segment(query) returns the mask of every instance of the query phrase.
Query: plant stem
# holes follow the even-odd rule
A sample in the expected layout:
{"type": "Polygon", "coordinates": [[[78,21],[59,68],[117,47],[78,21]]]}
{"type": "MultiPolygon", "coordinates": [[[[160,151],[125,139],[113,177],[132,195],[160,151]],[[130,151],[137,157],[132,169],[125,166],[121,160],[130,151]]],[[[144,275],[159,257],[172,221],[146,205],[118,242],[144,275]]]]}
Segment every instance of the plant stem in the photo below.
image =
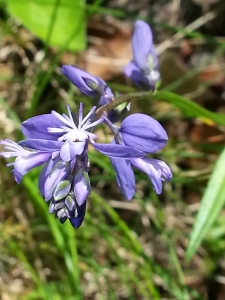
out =
{"type": "Polygon", "coordinates": [[[111,110],[115,108],[121,104],[125,102],[129,102],[148,96],[152,95],[153,93],[152,91],[149,91],[145,92],[140,92],[130,93],[122,95],[117,96],[115,99],[97,109],[96,114],[97,112],[97,117],[98,119],[102,118],[102,117],[105,112],[107,113],[111,110]]]}

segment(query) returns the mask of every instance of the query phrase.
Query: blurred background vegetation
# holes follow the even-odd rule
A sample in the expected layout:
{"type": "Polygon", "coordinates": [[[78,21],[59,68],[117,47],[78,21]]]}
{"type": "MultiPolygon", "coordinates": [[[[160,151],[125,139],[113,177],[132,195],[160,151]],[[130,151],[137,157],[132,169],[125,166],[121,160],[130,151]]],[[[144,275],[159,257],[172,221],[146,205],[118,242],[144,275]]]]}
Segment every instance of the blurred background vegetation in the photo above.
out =
{"type": "MultiPolygon", "coordinates": [[[[82,227],[76,230],[67,222],[63,225],[48,213],[47,205],[40,196],[37,185],[39,170],[35,169],[25,176],[21,185],[17,185],[4,159],[0,159],[0,300],[29,299],[41,300],[54,299],[98,299],[120,300],[133,299],[225,299],[225,225],[224,210],[218,214],[223,205],[225,194],[225,161],[223,152],[225,132],[225,119],[222,115],[225,110],[225,62],[224,58],[225,40],[225,0],[143,0],[139,1],[129,0],[69,0],[0,0],[0,138],[21,139],[20,123],[31,116],[50,112],[52,108],[63,113],[67,102],[75,112],[81,100],[87,111],[93,105],[92,100],[82,95],[60,74],[60,65],[65,64],[74,64],[107,81],[114,92],[124,93],[138,90],[122,74],[124,65],[132,58],[131,43],[132,27],[135,20],[141,18],[150,23],[154,33],[154,40],[159,57],[162,80],[161,91],[154,98],[133,102],[131,111],[147,113],[158,120],[166,128],[169,138],[167,146],[155,156],[165,161],[173,170],[173,180],[164,184],[163,194],[157,197],[145,174],[136,171],[137,190],[133,200],[127,203],[120,194],[115,181],[115,174],[108,158],[90,149],[92,193],[88,200],[87,214],[82,227]],[[204,202],[193,231],[194,219],[203,196],[204,202]],[[189,261],[185,257],[191,231],[192,241],[189,245],[189,261]],[[163,91],[173,92],[181,96],[172,96],[163,91]],[[203,243],[196,249],[203,238],[203,243]]],[[[111,141],[110,133],[100,128],[97,134],[102,142],[111,141]]]]}

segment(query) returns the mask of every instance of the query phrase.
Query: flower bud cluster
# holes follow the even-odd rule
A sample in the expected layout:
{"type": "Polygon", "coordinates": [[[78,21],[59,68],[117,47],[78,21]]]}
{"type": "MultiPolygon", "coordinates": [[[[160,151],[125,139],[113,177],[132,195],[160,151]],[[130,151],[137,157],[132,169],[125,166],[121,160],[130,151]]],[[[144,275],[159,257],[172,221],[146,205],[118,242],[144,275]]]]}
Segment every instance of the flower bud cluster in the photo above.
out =
{"type": "MultiPolygon", "coordinates": [[[[40,193],[49,206],[49,213],[54,214],[63,224],[68,218],[73,227],[77,228],[82,224],[86,210],[86,203],[91,191],[91,186],[88,174],[90,167],[90,162],[88,156],[88,145],[91,144],[96,150],[109,157],[116,174],[116,178],[118,186],[127,201],[133,198],[135,191],[135,179],[133,167],[138,169],[147,174],[157,194],[162,192],[162,181],[172,179],[172,174],[169,167],[163,162],[148,156],[163,148],[168,140],[167,134],[159,122],[145,114],[135,113],[127,116],[122,122],[120,127],[114,124],[129,110],[130,104],[125,102],[122,107],[109,106],[114,102],[115,97],[111,90],[103,80],[84,71],[74,66],[62,66],[62,73],[84,94],[92,98],[99,97],[98,109],[94,106],[84,118],[83,111],[83,104],[81,103],[77,114],[73,113],[67,104],[67,114],[53,111],[49,114],[38,115],[23,122],[20,129],[26,138],[17,143],[8,139],[0,141],[5,150],[0,155],[6,158],[14,157],[15,161],[8,164],[12,169],[16,182],[20,183],[23,177],[33,168],[44,165],[39,177],[38,185],[40,193]],[[96,143],[96,137],[94,130],[100,123],[109,127],[115,138],[108,144],[96,143]],[[98,114],[101,109],[102,114],[98,114]]],[[[159,78],[158,62],[152,41],[152,35],[150,27],[144,21],[136,21],[132,42],[134,60],[125,67],[125,74],[140,86],[145,85],[154,91],[156,82],[159,78]]]]}

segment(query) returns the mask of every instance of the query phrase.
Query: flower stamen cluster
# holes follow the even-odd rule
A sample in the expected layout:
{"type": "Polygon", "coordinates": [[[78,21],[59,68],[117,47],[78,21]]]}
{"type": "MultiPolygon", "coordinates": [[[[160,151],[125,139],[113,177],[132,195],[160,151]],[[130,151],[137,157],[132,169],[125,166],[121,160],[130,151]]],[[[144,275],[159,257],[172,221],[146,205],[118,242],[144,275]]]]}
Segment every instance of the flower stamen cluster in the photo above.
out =
{"type": "Polygon", "coordinates": [[[49,127],[47,128],[49,133],[60,133],[64,134],[62,136],[58,138],[58,141],[63,141],[70,140],[75,142],[76,141],[82,142],[88,139],[93,143],[95,138],[96,140],[96,135],[87,130],[89,130],[94,127],[103,122],[103,119],[95,120],[97,121],[93,122],[92,123],[90,118],[94,113],[96,109],[95,105],[83,120],[83,105],[81,102],[80,106],[78,118],[78,124],[76,125],[70,109],[68,105],[67,106],[68,116],[64,114],[62,115],[54,111],[51,112],[52,116],[53,115],[65,124],[66,125],[61,125],[60,128],[56,127],[49,127]]]}

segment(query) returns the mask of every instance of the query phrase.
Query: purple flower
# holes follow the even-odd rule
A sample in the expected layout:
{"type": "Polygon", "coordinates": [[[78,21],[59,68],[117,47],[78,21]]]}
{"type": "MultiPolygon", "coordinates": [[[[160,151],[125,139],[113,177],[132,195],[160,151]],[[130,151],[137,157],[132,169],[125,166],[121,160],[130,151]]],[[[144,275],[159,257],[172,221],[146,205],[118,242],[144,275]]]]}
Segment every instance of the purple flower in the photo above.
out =
{"type": "MultiPolygon", "coordinates": [[[[27,139],[19,142],[19,148],[24,149],[23,147],[37,151],[42,151],[49,154],[47,162],[40,175],[38,184],[40,192],[44,199],[50,202],[49,207],[49,213],[55,213],[56,218],[59,218],[62,224],[68,218],[74,227],[79,227],[83,220],[85,214],[86,202],[91,190],[88,174],[90,163],[87,156],[87,151],[88,141],[94,143],[96,135],[91,132],[95,126],[102,123],[103,119],[95,120],[95,111],[96,107],[93,107],[87,115],[83,118],[83,106],[81,102],[78,115],[73,115],[67,105],[68,116],[64,114],[61,115],[54,111],[50,114],[34,117],[29,119],[22,124],[21,128],[27,139]]],[[[100,151],[108,151],[108,148],[103,145],[99,144],[100,151]]]]}
{"type": "Polygon", "coordinates": [[[105,81],[98,77],[90,74],[81,69],[71,65],[67,66],[68,65],[63,65],[61,69],[61,72],[83,93],[88,96],[93,97],[100,95],[101,97],[101,103],[103,103],[112,100],[114,96],[113,95],[111,89],[106,85],[105,81]]]}
{"type": "MultiPolygon", "coordinates": [[[[170,180],[172,176],[170,169],[165,163],[159,160],[148,158],[148,154],[156,152],[164,147],[168,138],[166,132],[158,122],[149,116],[142,114],[133,114],[124,119],[120,128],[113,124],[105,114],[101,119],[97,119],[96,108],[94,106],[87,115],[83,117],[83,105],[81,102],[78,114],[73,114],[67,105],[67,110],[68,114],[60,114],[53,110],[50,114],[40,115],[29,119],[22,123],[21,129],[26,138],[16,143],[9,140],[0,141],[5,150],[0,155],[6,158],[15,157],[15,161],[7,166],[13,166],[13,173],[18,184],[21,181],[23,176],[29,172],[32,168],[45,164],[39,177],[38,186],[41,194],[44,199],[49,205],[49,213],[54,213],[56,218],[63,224],[68,218],[72,226],[78,228],[83,222],[86,210],[86,203],[91,191],[91,187],[88,174],[90,166],[90,162],[88,156],[88,144],[91,143],[96,150],[109,157],[116,172],[116,179],[119,187],[122,193],[128,200],[132,198],[135,192],[135,179],[132,167],[136,167],[147,174],[152,183],[154,188],[158,194],[162,192],[162,182],[165,180],[170,180]],[[93,133],[94,127],[102,123],[107,124],[115,136],[114,140],[109,144],[96,143],[97,136],[93,133]]],[[[95,79],[93,77],[82,79],[86,86],[94,88],[95,79]]],[[[101,97],[101,101],[108,103],[109,99],[101,97]]],[[[102,83],[98,80],[100,87],[102,83]]]]}
{"type": "MultiPolygon", "coordinates": [[[[122,161],[141,158],[145,156],[145,152],[139,147],[134,148],[132,142],[117,144],[101,144],[94,142],[97,137],[92,130],[98,125],[104,121],[104,118],[97,120],[95,112],[96,108],[94,106],[84,118],[83,113],[83,106],[81,102],[78,115],[71,113],[69,106],[67,106],[68,115],[64,114],[61,115],[53,110],[50,114],[40,115],[29,119],[22,123],[21,129],[26,138],[18,143],[8,140],[0,141],[6,151],[0,154],[6,158],[15,157],[15,162],[7,165],[14,167],[13,171],[17,184],[21,181],[23,176],[35,167],[45,164],[39,177],[38,186],[41,194],[45,201],[49,203],[49,213],[54,213],[62,224],[68,218],[74,227],[79,227],[84,219],[86,208],[86,202],[91,190],[90,182],[88,174],[90,163],[88,157],[88,143],[90,142],[96,150],[109,157],[122,161]]],[[[129,135],[129,129],[125,121],[122,129],[125,139],[130,140],[125,136],[129,135]]]]}
{"type": "Polygon", "coordinates": [[[155,159],[151,159],[146,156],[150,153],[154,153],[164,147],[167,141],[167,134],[161,125],[155,120],[149,116],[142,114],[132,114],[123,121],[117,135],[112,143],[113,144],[117,143],[124,144],[135,149],[137,149],[145,153],[144,157],[140,158],[136,158],[124,159],[112,157],[111,160],[113,167],[116,172],[116,180],[121,192],[127,200],[130,200],[133,196],[135,192],[135,180],[132,165],[148,175],[149,179],[150,179],[157,194],[162,193],[162,181],[172,179],[172,174],[170,168],[162,161],[155,159]]]}
{"type": "Polygon", "coordinates": [[[132,41],[133,61],[129,63],[125,66],[124,71],[125,75],[133,80],[139,87],[148,86],[154,91],[156,83],[159,80],[160,76],[158,69],[158,59],[154,48],[152,32],[150,26],[142,20],[137,20],[134,25],[134,32],[132,37],[132,41]]]}
{"type": "Polygon", "coordinates": [[[83,119],[83,106],[81,102],[78,116],[73,115],[70,110],[69,106],[67,106],[68,116],[64,114],[61,115],[53,110],[51,114],[47,114],[31,118],[22,123],[22,130],[29,138],[31,135],[30,130],[32,133],[33,137],[19,142],[19,144],[25,147],[36,150],[50,152],[58,153],[63,161],[70,161],[76,158],[77,155],[81,155],[87,148],[88,141],[90,141],[95,149],[105,155],[111,157],[131,158],[138,157],[143,157],[144,153],[140,150],[132,148],[128,145],[121,145],[103,144],[95,143],[96,135],[92,132],[95,126],[96,126],[104,121],[104,119],[95,120],[95,113],[96,107],[93,107],[87,115],[83,119]],[[56,127],[50,127],[49,120],[49,116],[54,117],[56,127]],[[43,136],[48,139],[38,138],[43,136]]]}

